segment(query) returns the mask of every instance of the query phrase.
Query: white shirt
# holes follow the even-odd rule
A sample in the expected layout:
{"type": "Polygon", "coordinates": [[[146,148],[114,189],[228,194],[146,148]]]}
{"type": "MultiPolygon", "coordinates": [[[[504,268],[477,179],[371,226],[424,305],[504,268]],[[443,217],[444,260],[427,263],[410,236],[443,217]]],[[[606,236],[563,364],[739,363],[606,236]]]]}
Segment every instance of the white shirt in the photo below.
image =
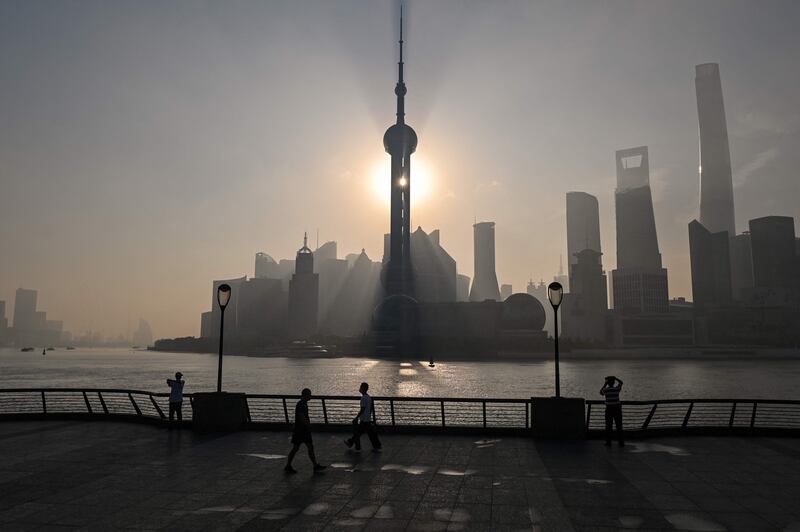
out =
{"type": "Polygon", "coordinates": [[[362,412],[359,418],[361,422],[372,422],[372,398],[368,394],[364,393],[361,398],[361,408],[362,412]]]}

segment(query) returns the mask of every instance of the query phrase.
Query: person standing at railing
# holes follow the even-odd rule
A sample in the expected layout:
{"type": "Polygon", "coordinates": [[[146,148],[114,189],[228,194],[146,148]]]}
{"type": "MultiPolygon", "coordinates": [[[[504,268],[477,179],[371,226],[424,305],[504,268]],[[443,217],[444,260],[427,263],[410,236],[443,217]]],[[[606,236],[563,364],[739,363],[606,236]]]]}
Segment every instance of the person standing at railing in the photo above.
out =
{"type": "Polygon", "coordinates": [[[183,389],[185,382],[182,378],[184,375],[180,372],[176,372],[175,379],[166,379],[167,384],[170,388],[169,405],[169,421],[171,425],[174,421],[174,416],[177,415],[177,421],[182,423],[182,409],[183,389]]]}
{"type": "Polygon", "coordinates": [[[612,423],[616,424],[618,441],[620,446],[624,446],[622,419],[622,407],[620,399],[620,393],[624,382],[614,376],[607,376],[604,384],[599,393],[604,396],[606,405],[605,416],[606,431],[605,433],[606,441],[605,445],[610,447],[612,436],[612,423]]]}
{"type": "Polygon", "coordinates": [[[288,473],[294,473],[298,472],[292,466],[292,462],[299,449],[301,444],[306,444],[308,455],[313,465],[314,473],[323,470],[327,467],[319,464],[316,459],[312,439],[310,419],[308,411],[308,402],[312,396],[310,389],[304,388],[301,393],[301,397],[296,405],[295,412],[295,422],[291,442],[293,446],[288,456],[288,460],[286,465],[283,470],[288,473]]]}
{"type": "Polygon", "coordinates": [[[367,393],[369,386],[367,382],[362,382],[359,390],[361,394],[360,409],[353,421],[354,429],[354,433],[352,437],[345,440],[345,444],[349,447],[355,446],[355,451],[360,453],[361,449],[360,436],[366,432],[372,445],[374,451],[381,451],[382,445],[376,433],[373,420],[374,406],[374,401],[367,393]]]}

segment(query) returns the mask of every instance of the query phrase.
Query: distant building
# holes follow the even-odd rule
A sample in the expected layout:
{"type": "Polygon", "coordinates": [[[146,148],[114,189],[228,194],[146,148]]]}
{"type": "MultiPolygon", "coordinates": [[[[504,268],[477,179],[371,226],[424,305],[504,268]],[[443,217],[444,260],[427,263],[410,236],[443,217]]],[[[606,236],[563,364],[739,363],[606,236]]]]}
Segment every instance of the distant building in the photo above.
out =
{"type": "Polygon", "coordinates": [[[796,244],[793,218],[784,216],[767,216],[749,221],[750,236],[752,253],[754,284],[756,290],[768,290],[782,296],[795,297],[798,287],[798,262],[795,248],[796,244]]]}
{"type": "Polygon", "coordinates": [[[263,252],[258,252],[255,257],[255,261],[254,278],[281,279],[285,277],[278,263],[269,255],[263,252]]]}
{"type": "Polygon", "coordinates": [[[313,253],[307,246],[307,235],[305,235],[303,245],[297,252],[295,273],[290,282],[289,291],[289,326],[290,336],[295,339],[307,339],[317,333],[319,305],[319,275],[314,272],[314,258],[313,253]]]}
{"type": "Polygon", "coordinates": [[[8,340],[8,321],[6,317],[6,305],[5,301],[0,300],[0,345],[4,345],[8,340]]]}
{"type": "Polygon", "coordinates": [[[488,300],[500,301],[500,296],[495,266],[495,222],[481,222],[474,224],[474,274],[472,286],[470,293],[470,301],[477,302],[488,300]]]}
{"type": "Polygon", "coordinates": [[[699,168],[700,186],[700,223],[711,233],[727,232],[729,238],[736,236],[735,225],[734,204],[729,144],[719,68],[717,63],[708,63],[695,66],[696,76],[695,81],[699,124],[700,144],[700,164],[699,168]]]}
{"type": "Polygon", "coordinates": [[[513,286],[510,284],[502,284],[500,287],[500,293],[501,301],[504,301],[513,294],[513,286]]]}
{"type": "Polygon", "coordinates": [[[727,231],[712,233],[695,219],[688,225],[692,284],[692,295],[695,310],[699,313],[710,307],[718,307],[731,304],[732,298],[729,237],[727,231]]]}
{"type": "Polygon", "coordinates": [[[754,287],[753,264],[752,252],[749,232],[745,232],[730,239],[730,265],[731,275],[732,297],[735,301],[746,302],[752,293],[754,287]]]}
{"type": "Polygon", "coordinates": [[[329,320],[329,314],[336,311],[334,304],[342,289],[347,276],[349,267],[347,261],[343,259],[338,259],[337,242],[330,241],[319,247],[314,253],[314,271],[319,274],[319,321],[321,333],[330,333],[329,320]]]}
{"type": "Polygon", "coordinates": [[[647,146],[616,151],[617,178],[616,203],[617,269],[612,271],[613,306],[619,312],[625,314],[664,313],[668,311],[668,295],[667,272],[662,266],[657,238],[651,192],[649,184],[649,163],[647,146]]]}
{"type": "Polygon", "coordinates": [[[355,256],[344,283],[332,306],[336,311],[329,314],[327,326],[332,334],[343,336],[361,336],[369,330],[374,311],[381,300],[383,295],[380,280],[382,267],[382,263],[372,261],[362,248],[361,254],[355,256]]]}
{"type": "Polygon", "coordinates": [[[146,320],[139,318],[138,327],[133,333],[131,341],[135,345],[145,347],[153,345],[153,335],[152,330],[149,324],[146,320]]]}
{"type": "Polygon", "coordinates": [[[567,238],[568,260],[568,274],[570,278],[570,292],[574,291],[572,287],[573,265],[577,264],[577,254],[585,249],[590,249],[598,253],[602,253],[600,239],[599,208],[597,198],[585,192],[574,191],[566,193],[567,238]]]}
{"type": "MultiPolygon", "coordinates": [[[[428,234],[419,226],[410,236],[411,261],[414,283],[415,299],[420,302],[439,302],[456,301],[457,295],[457,281],[456,262],[440,244],[440,231],[437,229],[428,234]]],[[[383,260],[384,268],[388,264],[391,238],[389,234],[384,234],[384,255],[383,260]]]]}
{"type": "Polygon", "coordinates": [[[469,296],[470,282],[471,280],[469,276],[461,274],[457,274],[456,296],[456,300],[462,302],[469,300],[469,296]]]}
{"type": "Polygon", "coordinates": [[[314,250],[314,254],[315,264],[329,260],[334,260],[338,259],[338,247],[337,242],[333,241],[328,241],[314,250]]]}
{"type": "Polygon", "coordinates": [[[562,336],[575,340],[590,342],[606,342],[606,318],[608,309],[607,286],[606,275],[602,268],[601,258],[602,254],[592,249],[586,248],[576,254],[577,261],[571,268],[571,290],[564,302],[564,306],[561,311],[563,319],[562,336]]]}
{"type": "Polygon", "coordinates": [[[36,312],[38,292],[35,290],[20,288],[16,290],[15,299],[13,328],[19,332],[31,332],[39,328],[38,318],[36,312]]]}
{"type": "Polygon", "coordinates": [[[548,298],[547,285],[541,278],[538,284],[531,280],[529,282],[526,289],[527,294],[536,298],[545,310],[545,320],[544,329],[547,334],[552,337],[554,333],[554,324],[552,308],[548,298]]]}

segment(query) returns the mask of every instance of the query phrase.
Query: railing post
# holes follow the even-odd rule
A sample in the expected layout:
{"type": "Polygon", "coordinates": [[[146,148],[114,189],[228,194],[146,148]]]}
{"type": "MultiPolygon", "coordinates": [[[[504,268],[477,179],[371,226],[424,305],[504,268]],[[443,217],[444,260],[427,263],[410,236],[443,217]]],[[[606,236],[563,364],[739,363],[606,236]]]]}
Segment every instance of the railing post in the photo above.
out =
{"type": "Polygon", "coordinates": [[[395,417],[394,404],[394,400],[390,398],[390,404],[391,420],[392,426],[395,426],[395,417]]]}
{"type": "Polygon", "coordinates": [[[43,414],[46,414],[47,412],[46,402],[45,393],[43,389],[41,392],[42,406],[43,414]]]}
{"type": "Polygon", "coordinates": [[[754,402],[751,417],[750,427],[753,428],[755,423],[757,408],[757,402],[754,402]]]}
{"type": "Polygon", "coordinates": [[[592,403],[588,403],[590,404],[587,404],[586,421],[586,429],[588,432],[590,425],[590,419],[592,407],[592,403]]]}
{"type": "Polygon", "coordinates": [[[323,414],[324,420],[324,424],[328,425],[328,419],[326,405],[325,399],[324,397],[321,399],[322,403],[323,414]]]}
{"type": "Polygon", "coordinates": [[[135,401],[131,393],[129,391],[128,395],[129,399],[133,406],[136,412],[137,416],[142,416],[141,411],[135,401]]]}
{"type": "Polygon", "coordinates": [[[155,399],[152,395],[149,395],[150,399],[160,418],[162,420],[166,419],[166,417],[155,399]]]}
{"type": "Polygon", "coordinates": [[[287,424],[290,424],[290,422],[287,405],[286,401],[286,397],[282,398],[283,408],[285,416],[285,420],[287,424]]]}
{"type": "Polygon", "coordinates": [[[85,391],[83,391],[82,394],[87,408],[87,412],[88,414],[92,414],[93,413],[92,410],[88,397],[85,391]]]}
{"type": "Polygon", "coordinates": [[[248,424],[252,423],[252,419],[250,410],[249,406],[249,402],[246,393],[245,395],[245,409],[246,419],[248,424]]]}
{"type": "Polygon", "coordinates": [[[657,403],[655,403],[651,409],[649,413],[642,426],[642,431],[646,430],[654,415],[656,411],[657,407],[657,403]]]}
{"type": "Polygon", "coordinates": [[[682,428],[686,428],[687,427],[690,416],[693,409],[694,402],[691,402],[688,408],[686,413],[682,424],[682,428]]]}
{"type": "Polygon", "coordinates": [[[444,400],[441,400],[441,413],[442,423],[442,427],[445,427],[445,413],[444,400]]]}
{"type": "Polygon", "coordinates": [[[730,417],[729,424],[729,428],[733,427],[737,403],[733,401],[730,417]]]}
{"type": "Polygon", "coordinates": [[[104,414],[109,414],[109,411],[100,391],[98,391],[98,397],[101,403],[102,409],[103,407],[104,414]]]}
{"type": "Polygon", "coordinates": [[[525,429],[527,429],[531,428],[530,425],[530,411],[533,407],[533,405],[531,401],[527,400],[525,402],[525,429]]]}
{"type": "Polygon", "coordinates": [[[483,402],[482,400],[482,410],[483,424],[483,428],[486,428],[487,426],[486,404],[486,403],[485,399],[483,402]]]}

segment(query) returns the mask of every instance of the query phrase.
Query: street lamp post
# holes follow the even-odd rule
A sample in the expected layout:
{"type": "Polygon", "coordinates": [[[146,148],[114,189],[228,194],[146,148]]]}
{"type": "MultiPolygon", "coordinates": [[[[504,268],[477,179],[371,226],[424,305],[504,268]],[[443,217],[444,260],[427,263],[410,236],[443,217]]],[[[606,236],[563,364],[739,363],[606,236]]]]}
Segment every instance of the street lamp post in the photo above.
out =
{"type": "Polygon", "coordinates": [[[227,283],[223,283],[218,287],[217,294],[217,301],[221,311],[219,342],[218,380],[217,378],[217,393],[221,392],[222,370],[223,348],[224,318],[225,310],[230,300],[231,294],[231,287],[227,283]]]}
{"type": "Polygon", "coordinates": [[[553,282],[548,285],[548,298],[554,310],[554,337],[555,359],[555,392],[556,398],[560,398],[560,385],[559,362],[559,355],[558,338],[559,334],[558,325],[558,310],[563,298],[563,288],[561,284],[557,282],[553,282]]]}

